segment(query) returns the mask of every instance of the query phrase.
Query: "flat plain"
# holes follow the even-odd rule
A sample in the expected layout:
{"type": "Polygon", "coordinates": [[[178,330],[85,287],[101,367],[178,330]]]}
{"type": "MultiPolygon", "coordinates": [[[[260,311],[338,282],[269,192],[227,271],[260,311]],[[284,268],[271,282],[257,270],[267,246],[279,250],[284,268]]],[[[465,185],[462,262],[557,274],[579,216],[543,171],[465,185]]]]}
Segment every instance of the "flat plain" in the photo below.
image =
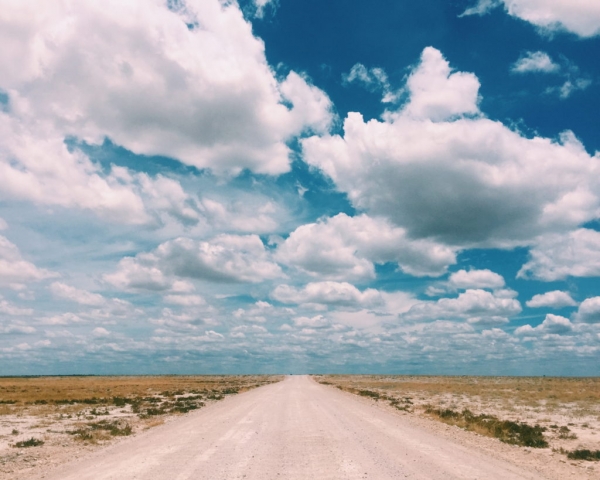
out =
{"type": "Polygon", "coordinates": [[[3,379],[0,399],[5,413],[0,417],[2,479],[46,478],[50,480],[83,479],[184,479],[357,478],[468,478],[599,479],[598,462],[567,458],[566,451],[598,448],[598,380],[488,377],[330,376],[264,377],[116,377],[3,379]],[[534,427],[533,446],[519,444],[522,427],[502,438],[465,421],[464,411],[482,422],[534,427]],[[15,445],[33,438],[45,444],[19,448],[15,445]],[[541,437],[547,445],[536,444],[541,437]]]}
{"type": "Polygon", "coordinates": [[[544,455],[558,456],[563,455],[563,460],[587,470],[596,469],[598,464],[590,459],[584,459],[586,451],[597,456],[600,449],[600,378],[447,376],[327,375],[316,377],[317,381],[389,406],[405,414],[431,419],[481,435],[501,439],[506,443],[535,448],[544,455]]]}
{"type": "Polygon", "coordinates": [[[61,377],[0,377],[0,479],[25,479],[37,472],[44,471],[54,466],[88,454],[93,451],[174,419],[234,395],[263,385],[281,380],[281,376],[65,376],[61,377]]]}

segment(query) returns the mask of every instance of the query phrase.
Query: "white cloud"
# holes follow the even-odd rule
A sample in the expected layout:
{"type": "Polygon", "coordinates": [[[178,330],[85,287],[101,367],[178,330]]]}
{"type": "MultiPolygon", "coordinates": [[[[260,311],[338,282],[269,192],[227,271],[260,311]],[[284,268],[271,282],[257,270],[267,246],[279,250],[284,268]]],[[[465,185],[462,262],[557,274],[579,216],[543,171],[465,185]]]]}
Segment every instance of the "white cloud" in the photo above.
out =
{"type": "Polygon", "coordinates": [[[91,210],[102,216],[117,221],[131,223],[146,223],[149,219],[139,195],[117,175],[112,172],[106,175],[83,154],[78,151],[70,152],[64,143],[64,136],[53,127],[46,124],[41,120],[31,125],[19,119],[10,118],[8,114],[0,112],[0,198],[7,199],[26,200],[38,204],[91,210]]]}
{"type": "Polygon", "coordinates": [[[204,298],[198,295],[167,295],[163,298],[166,303],[184,306],[200,306],[206,304],[204,298]]]}
{"type": "Polygon", "coordinates": [[[101,295],[73,287],[60,282],[53,282],[49,288],[53,295],[57,297],[67,299],[82,305],[95,306],[101,306],[106,303],[106,299],[101,295]]]}
{"type": "Polygon", "coordinates": [[[569,276],[580,277],[589,277],[600,276],[600,232],[588,229],[579,229],[564,235],[555,234],[543,236],[537,239],[535,244],[530,253],[530,259],[519,271],[517,277],[522,278],[531,278],[544,281],[552,281],[564,279],[569,276]]]}
{"type": "Polygon", "coordinates": [[[280,285],[275,288],[271,295],[275,299],[283,303],[292,304],[320,304],[351,307],[374,307],[384,305],[384,299],[380,292],[374,289],[367,289],[362,292],[352,285],[345,282],[340,283],[336,282],[327,281],[309,283],[301,289],[299,289],[286,285],[280,285]]]}
{"type": "Polygon", "coordinates": [[[429,119],[435,121],[442,121],[456,116],[479,113],[478,102],[478,92],[480,84],[476,76],[470,73],[460,72],[453,73],[448,62],[436,48],[428,47],[422,51],[420,63],[413,71],[407,81],[407,86],[410,93],[410,100],[403,110],[404,114],[419,119],[429,119]]]}
{"type": "Polygon", "coordinates": [[[0,286],[8,286],[42,280],[50,278],[57,277],[57,273],[44,269],[37,268],[34,264],[23,259],[18,248],[5,237],[0,235],[0,286]]]}
{"type": "Polygon", "coordinates": [[[77,323],[83,323],[84,321],[80,316],[70,312],[68,312],[46,317],[40,318],[40,323],[44,325],[69,325],[77,323]]]}
{"type": "Polygon", "coordinates": [[[478,0],[473,6],[466,9],[459,17],[467,16],[472,15],[477,15],[481,16],[489,13],[495,8],[499,6],[501,0],[478,0]]]}
{"type": "Polygon", "coordinates": [[[579,307],[577,312],[573,316],[574,320],[578,322],[587,323],[600,323],[600,297],[593,297],[585,300],[581,303],[579,307]]]}
{"type": "Polygon", "coordinates": [[[149,253],[141,253],[134,257],[126,257],[120,261],[117,271],[104,277],[106,281],[120,288],[155,290],[180,290],[183,286],[189,292],[189,284],[177,284],[177,279],[183,278],[205,280],[216,282],[247,282],[254,283],[269,279],[280,278],[283,274],[279,266],[272,261],[260,238],[256,235],[237,236],[233,235],[220,235],[209,241],[197,241],[187,238],[179,238],[165,242],[149,253]]]}
{"type": "Polygon", "coordinates": [[[396,262],[404,272],[417,276],[439,276],[446,272],[447,267],[456,261],[455,253],[453,249],[429,240],[411,240],[404,229],[395,227],[385,220],[362,215],[351,217],[344,214],[339,215],[299,227],[277,248],[275,258],[282,263],[295,266],[312,276],[334,280],[344,280],[374,278],[374,263],[396,262]]]}
{"type": "Polygon", "coordinates": [[[522,308],[518,300],[501,295],[497,296],[487,290],[470,289],[462,293],[456,298],[443,298],[433,302],[420,302],[411,307],[409,311],[401,315],[402,319],[414,321],[428,321],[439,320],[462,319],[474,324],[493,325],[508,323],[508,318],[521,312],[522,308]]]}
{"type": "Polygon", "coordinates": [[[549,334],[562,334],[571,332],[573,326],[569,319],[564,317],[551,314],[547,314],[543,322],[536,327],[531,327],[531,325],[525,325],[516,329],[514,334],[524,336],[533,336],[549,334]]]}
{"type": "Polygon", "coordinates": [[[111,332],[102,327],[97,327],[92,331],[92,335],[98,338],[111,336],[110,335],[111,332]]]}
{"type": "Polygon", "coordinates": [[[27,308],[21,308],[14,305],[5,300],[0,299],[0,313],[12,316],[28,316],[33,314],[33,309],[27,308]]]}
{"type": "Polygon", "coordinates": [[[36,333],[36,329],[33,327],[16,323],[11,323],[4,325],[0,324],[0,333],[5,334],[32,334],[36,333]]]}
{"type": "Polygon", "coordinates": [[[565,30],[582,37],[591,37],[600,34],[600,4],[594,1],[586,0],[479,0],[474,6],[467,9],[461,16],[468,15],[482,15],[487,13],[497,6],[504,4],[504,7],[509,14],[531,23],[544,32],[551,32],[565,30]]]}
{"type": "Polygon", "coordinates": [[[266,10],[269,6],[274,11],[277,7],[280,0],[253,0],[254,5],[256,10],[255,11],[255,18],[263,18],[266,10]]]}
{"type": "MultiPolygon", "coordinates": [[[[3,90],[9,92],[11,117],[19,118],[24,128],[46,123],[64,136],[73,136],[97,144],[106,136],[116,143],[138,154],[169,156],[198,167],[234,173],[246,168],[262,173],[278,174],[289,170],[289,151],[286,141],[308,129],[322,131],[331,121],[330,102],[323,93],[293,71],[280,84],[266,61],[263,42],[252,35],[252,26],[245,21],[237,3],[216,0],[190,1],[171,9],[161,0],[123,2],[114,0],[100,4],[89,0],[36,5],[25,2],[10,2],[0,13],[0,42],[5,46],[0,55],[0,75],[3,90]],[[292,104],[291,109],[284,105],[284,100],[292,104]]],[[[45,137],[36,132],[36,148],[42,149],[45,137]]]]}
{"type": "Polygon", "coordinates": [[[578,304],[573,299],[568,292],[557,291],[552,291],[542,294],[534,295],[530,300],[526,302],[526,306],[533,308],[547,307],[560,308],[570,306],[575,306],[578,304]]]}
{"type": "MultiPolygon", "coordinates": [[[[312,137],[302,141],[304,157],[309,164],[317,167],[333,179],[339,189],[346,193],[354,206],[372,216],[384,216],[395,226],[404,228],[410,238],[430,238],[450,245],[468,247],[503,247],[529,244],[539,235],[573,228],[598,216],[600,209],[600,181],[598,155],[590,156],[572,132],[565,132],[558,141],[540,137],[527,138],[498,122],[480,117],[438,121],[413,117],[412,97],[405,109],[384,115],[384,122],[374,119],[366,122],[359,113],[349,113],[344,123],[344,135],[312,137]]],[[[428,75],[438,78],[438,73],[419,68],[417,76],[428,75]]],[[[472,92],[468,92],[463,100],[474,107],[472,92]]],[[[455,113],[465,109],[456,107],[455,113]]]]}
{"type": "Polygon", "coordinates": [[[532,72],[551,73],[555,73],[560,70],[560,66],[553,62],[549,55],[545,52],[539,51],[534,52],[528,51],[517,60],[511,67],[511,71],[517,73],[528,73],[532,72]]]}
{"type": "Polygon", "coordinates": [[[278,226],[278,222],[274,217],[281,214],[282,207],[269,200],[255,197],[249,197],[247,196],[239,200],[224,203],[210,198],[204,198],[199,203],[199,207],[201,212],[214,228],[229,231],[260,233],[273,232],[278,226]]]}
{"type": "MultiPolygon", "coordinates": [[[[330,321],[321,315],[319,315],[312,317],[298,317],[293,320],[295,326],[300,327],[308,327],[309,329],[320,328],[326,327],[330,325],[330,321]]],[[[308,331],[304,333],[315,333],[308,331]]]]}
{"type": "Polygon", "coordinates": [[[396,101],[398,96],[396,93],[392,92],[386,72],[382,68],[376,67],[369,69],[360,63],[356,63],[351,69],[349,73],[342,75],[342,80],[345,85],[348,85],[354,83],[360,84],[368,90],[374,92],[379,90],[382,94],[382,103],[388,103],[396,101]]]}
{"type": "Polygon", "coordinates": [[[460,270],[454,273],[449,277],[448,284],[451,288],[460,289],[477,288],[481,289],[483,288],[496,289],[504,287],[505,283],[504,278],[500,275],[487,269],[479,270],[473,269],[468,271],[464,270],[460,270]]]}
{"type": "Polygon", "coordinates": [[[0,231],[8,229],[8,225],[6,221],[4,219],[0,218],[0,231]]]}
{"type": "Polygon", "coordinates": [[[574,78],[566,80],[562,86],[558,87],[549,87],[546,91],[546,93],[557,93],[561,99],[566,99],[570,97],[574,92],[578,91],[582,91],[586,89],[591,86],[592,82],[589,78],[574,78]]]}

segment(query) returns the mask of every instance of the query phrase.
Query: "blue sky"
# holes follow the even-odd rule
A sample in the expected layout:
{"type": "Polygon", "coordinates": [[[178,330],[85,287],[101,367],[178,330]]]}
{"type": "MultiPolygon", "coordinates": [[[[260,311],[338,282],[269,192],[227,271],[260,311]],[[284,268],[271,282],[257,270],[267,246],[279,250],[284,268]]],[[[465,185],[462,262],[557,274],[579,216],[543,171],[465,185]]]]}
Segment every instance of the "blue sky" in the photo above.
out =
{"type": "Polygon", "coordinates": [[[470,0],[410,2],[379,1],[245,0],[238,3],[215,0],[103,2],[81,1],[42,6],[16,1],[0,9],[0,326],[0,374],[337,372],[366,373],[597,375],[600,362],[600,27],[600,5],[562,0],[470,0]]]}

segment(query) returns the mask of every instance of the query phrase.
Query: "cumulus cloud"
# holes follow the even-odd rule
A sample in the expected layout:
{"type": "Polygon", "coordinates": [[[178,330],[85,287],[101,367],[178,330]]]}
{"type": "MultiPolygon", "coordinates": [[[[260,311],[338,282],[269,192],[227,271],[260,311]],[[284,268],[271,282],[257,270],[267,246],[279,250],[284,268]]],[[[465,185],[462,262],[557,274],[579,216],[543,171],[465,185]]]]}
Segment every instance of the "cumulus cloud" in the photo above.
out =
{"type": "Polygon", "coordinates": [[[237,236],[233,235],[220,235],[209,241],[197,241],[187,238],[179,238],[163,243],[152,252],[139,254],[135,257],[126,257],[120,261],[116,272],[105,276],[105,280],[120,288],[150,290],[190,290],[189,283],[181,279],[194,279],[218,282],[246,282],[255,283],[284,276],[280,267],[272,261],[260,238],[256,235],[237,236]]]}
{"type": "Polygon", "coordinates": [[[585,323],[600,323],[600,297],[593,297],[585,300],[581,303],[579,307],[577,312],[573,316],[574,320],[578,322],[585,323]]]}
{"type": "MultiPolygon", "coordinates": [[[[197,167],[236,173],[245,168],[261,173],[276,174],[289,170],[289,149],[285,142],[306,130],[323,131],[331,121],[330,102],[324,93],[293,71],[279,83],[265,59],[264,43],[252,35],[252,27],[244,18],[236,2],[192,1],[168,7],[162,0],[123,2],[114,0],[101,5],[93,1],[68,1],[57,4],[32,5],[26,2],[11,2],[0,14],[0,40],[4,46],[0,60],[1,87],[10,94],[10,116],[21,119],[21,124],[46,123],[66,136],[74,136],[90,143],[99,143],[105,137],[137,154],[168,156],[197,167]]],[[[44,137],[34,138],[40,149],[44,137]]]]}
{"type": "Polygon", "coordinates": [[[17,246],[12,243],[5,237],[0,235],[0,286],[14,286],[26,283],[57,277],[58,274],[45,269],[38,268],[34,264],[23,259],[17,246]]]}
{"type": "Polygon", "coordinates": [[[64,142],[64,136],[53,127],[46,125],[43,121],[27,126],[25,122],[10,118],[8,114],[0,112],[0,198],[31,201],[36,204],[91,210],[103,217],[109,217],[116,222],[139,223],[147,223],[149,219],[139,194],[118,175],[113,172],[106,175],[83,154],[79,151],[69,151],[64,142]]]}
{"type": "Polygon", "coordinates": [[[345,214],[339,214],[334,217],[298,227],[278,248],[275,256],[277,260],[285,264],[295,266],[310,275],[333,280],[342,280],[374,278],[374,263],[395,262],[404,272],[417,276],[439,276],[446,272],[447,267],[456,261],[455,250],[429,240],[411,240],[405,229],[395,227],[385,220],[364,215],[350,217],[345,214]]]}
{"type": "MultiPolygon", "coordinates": [[[[442,107],[432,107],[432,119],[415,117],[415,108],[427,115],[429,96],[411,88],[411,100],[402,110],[385,114],[383,122],[375,119],[365,122],[360,113],[349,113],[344,123],[344,135],[309,137],[301,142],[305,160],[328,175],[347,196],[355,207],[373,216],[385,217],[395,226],[404,228],[408,237],[434,239],[450,245],[469,247],[501,247],[530,244],[538,235],[572,228],[597,217],[600,208],[598,172],[598,155],[590,156],[572,132],[566,132],[557,140],[539,137],[527,138],[498,122],[483,118],[453,118],[443,121],[447,114],[474,111],[476,95],[470,90],[454,89],[454,94],[465,97],[454,102],[454,95],[440,99],[442,107]],[[418,98],[424,94],[423,104],[418,98]]],[[[434,85],[448,73],[423,68],[423,62],[413,74],[415,78],[432,76],[434,85]]],[[[479,84],[463,76],[457,76],[457,83],[470,85],[474,90],[479,84]]],[[[438,51],[434,63],[446,64],[438,51]]]]}
{"type": "Polygon", "coordinates": [[[28,316],[33,314],[33,309],[27,308],[21,308],[14,305],[5,300],[0,298],[0,313],[11,316],[28,316]]]}
{"type": "Polygon", "coordinates": [[[101,306],[106,304],[106,300],[102,295],[76,288],[60,282],[53,282],[49,288],[53,295],[57,297],[66,299],[82,305],[95,306],[101,306]]]}
{"type": "Polygon", "coordinates": [[[508,14],[529,22],[539,28],[542,32],[567,31],[582,37],[592,37],[600,34],[600,6],[597,2],[584,0],[478,0],[474,6],[468,8],[461,16],[470,15],[484,15],[497,6],[503,5],[508,14]]]}
{"type": "Polygon", "coordinates": [[[518,300],[502,295],[498,296],[491,292],[479,289],[468,289],[456,298],[443,298],[433,302],[421,302],[414,305],[406,313],[401,315],[401,319],[413,321],[427,321],[461,319],[473,324],[488,325],[500,325],[508,322],[510,317],[520,313],[522,309],[518,300]]]}
{"type": "MultiPolygon", "coordinates": [[[[321,328],[326,327],[330,325],[330,321],[321,315],[310,317],[298,317],[293,320],[295,326],[300,327],[306,327],[309,329],[321,328]]],[[[304,333],[313,333],[309,331],[304,333]]]]}
{"type": "Polygon", "coordinates": [[[275,288],[271,295],[274,299],[286,304],[320,304],[337,306],[356,307],[374,307],[383,305],[384,301],[383,297],[380,292],[374,289],[367,289],[362,292],[352,285],[346,282],[330,282],[316,282],[310,283],[300,289],[295,288],[288,285],[280,285],[275,288]]]}
{"type": "Polygon", "coordinates": [[[515,73],[529,73],[533,72],[548,73],[556,73],[560,70],[560,66],[558,64],[554,63],[550,56],[545,52],[539,51],[534,52],[528,51],[517,60],[511,67],[511,71],[515,73]]]}
{"type": "Polygon", "coordinates": [[[106,337],[110,336],[111,332],[106,329],[102,327],[98,327],[94,329],[93,328],[92,334],[94,337],[99,338],[106,337]]]}
{"type": "Polygon", "coordinates": [[[448,284],[451,287],[457,289],[467,289],[471,288],[480,289],[486,288],[493,289],[503,288],[505,284],[504,278],[500,275],[487,269],[479,270],[473,269],[471,270],[460,270],[454,273],[449,277],[448,284]]]}
{"type": "Polygon", "coordinates": [[[577,277],[589,277],[600,276],[600,232],[588,229],[579,229],[562,235],[558,234],[543,236],[537,239],[534,246],[530,251],[530,257],[527,263],[522,266],[517,276],[521,278],[530,278],[545,281],[553,281],[565,279],[570,276],[577,277]]]}
{"type": "Polygon", "coordinates": [[[403,110],[404,114],[420,119],[429,119],[435,121],[442,121],[459,115],[479,113],[478,102],[479,98],[478,94],[480,83],[476,76],[471,73],[459,72],[452,73],[449,62],[445,59],[439,50],[428,46],[423,50],[419,64],[413,71],[407,81],[407,87],[410,93],[410,100],[403,110]]]}
{"type": "Polygon", "coordinates": [[[530,300],[526,302],[526,306],[533,308],[547,307],[560,308],[570,306],[574,306],[578,305],[568,292],[556,290],[540,294],[534,295],[530,300]]]}
{"type": "Polygon", "coordinates": [[[525,325],[516,329],[514,334],[522,336],[535,336],[549,334],[563,334],[571,332],[573,328],[573,326],[569,319],[561,316],[551,314],[547,314],[544,320],[540,325],[533,327],[530,325],[525,325]]]}

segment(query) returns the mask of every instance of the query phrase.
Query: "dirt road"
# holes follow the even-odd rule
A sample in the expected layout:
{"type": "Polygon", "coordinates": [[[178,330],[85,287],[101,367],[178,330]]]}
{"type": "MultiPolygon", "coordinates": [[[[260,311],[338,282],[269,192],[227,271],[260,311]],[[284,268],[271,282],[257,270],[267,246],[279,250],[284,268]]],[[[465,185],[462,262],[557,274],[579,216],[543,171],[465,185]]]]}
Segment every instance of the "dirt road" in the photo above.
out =
{"type": "Polygon", "coordinates": [[[233,397],[95,453],[81,461],[66,465],[41,477],[50,480],[118,479],[173,480],[200,479],[296,479],[301,480],[348,479],[392,479],[399,478],[422,479],[530,479],[541,478],[510,464],[471,450],[408,424],[402,417],[376,408],[336,389],[318,384],[308,377],[292,376],[279,383],[259,388],[233,397]]]}

